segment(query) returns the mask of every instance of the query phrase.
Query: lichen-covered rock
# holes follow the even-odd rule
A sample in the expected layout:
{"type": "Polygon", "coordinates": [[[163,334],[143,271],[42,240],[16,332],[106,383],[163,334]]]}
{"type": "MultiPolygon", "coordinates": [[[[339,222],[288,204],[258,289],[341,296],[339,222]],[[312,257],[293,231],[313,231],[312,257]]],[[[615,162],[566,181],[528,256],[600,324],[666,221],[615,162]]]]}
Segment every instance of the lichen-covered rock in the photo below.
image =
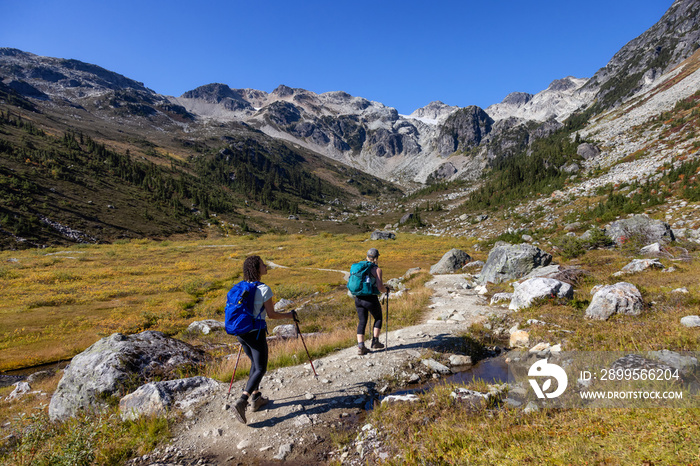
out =
{"type": "Polygon", "coordinates": [[[659,269],[663,269],[664,267],[658,259],[635,259],[623,267],[621,271],[626,274],[631,274],[641,272],[648,269],[652,268],[659,269]]]}
{"type": "Polygon", "coordinates": [[[370,239],[373,240],[393,240],[397,237],[396,236],[395,234],[391,232],[381,231],[375,231],[371,234],[370,239]]]}
{"type": "Polygon", "coordinates": [[[464,251],[457,249],[452,249],[443,255],[441,259],[438,263],[431,267],[430,272],[432,274],[442,274],[453,273],[459,270],[467,263],[471,261],[471,257],[464,251]]]}
{"type": "Polygon", "coordinates": [[[524,243],[515,245],[507,244],[499,245],[493,248],[490,252],[487,260],[480,274],[478,281],[483,284],[489,282],[495,284],[524,277],[533,270],[539,267],[543,267],[549,265],[552,259],[551,255],[533,245],[524,243]]]}
{"type": "Polygon", "coordinates": [[[619,246],[623,245],[629,241],[633,240],[646,244],[657,242],[662,243],[667,243],[675,240],[674,234],[669,225],[661,220],[654,220],[645,215],[635,215],[629,218],[616,221],[608,225],[605,229],[605,234],[619,246]]]}
{"type": "Polygon", "coordinates": [[[54,393],[49,406],[49,415],[52,420],[65,419],[74,416],[81,410],[100,409],[107,397],[120,395],[130,387],[156,376],[166,378],[179,367],[204,363],[205,357],[204,352],[176,339],[170,338],[160,332],[147,331],[133,335],[127,335],[116,333],[100,340],[72,359],[54,393]]]}
{"type": "Polygon", "coordinates": [[[516,286],[509,308],[512,310],[518,310],[530,306],[534,300],[538,298],[553,297],[565,298],[569,299],[573,298],[573,287],[569,284],[550,278],[538,277],[527,280],[516,286]]]}
{"type": "Polygon", "coordinates": [[[578,146],[577,150],[577,154],[586,160],[597,157],[600,153],[600,149],[596,146],[592,144],[588,143],[583,143],[578,146]]]}
{"type": "Polygon", "coordinates": [[[638,289],[634,285],[624,282],[620,282],[613,285],[597,286],[593,288],[592,293],[594,293],[593,297],[589,306],[585,312],[586,317],[599,320],[606,320],[614,314],[637,315],[641,314],[644,304],[642,296],[638,289]]]}
{"type": "Polygon", "coordinates": [[[217,390],[221,384],[215,380],[206,377],[199,376],[189,378],[150,383],[140,386],[137,390],[121,399],[119,404],[122,420],[133,420],[142,416],[163,415],[172,409],[184,410],[197,403],[217,390]]]}
{"type": "Polygon", "coordinates": [[[684,317],[680,319],[681,324],[686,327],[700,327],[700,316],[694,315],[690,315],[684,317]]]}

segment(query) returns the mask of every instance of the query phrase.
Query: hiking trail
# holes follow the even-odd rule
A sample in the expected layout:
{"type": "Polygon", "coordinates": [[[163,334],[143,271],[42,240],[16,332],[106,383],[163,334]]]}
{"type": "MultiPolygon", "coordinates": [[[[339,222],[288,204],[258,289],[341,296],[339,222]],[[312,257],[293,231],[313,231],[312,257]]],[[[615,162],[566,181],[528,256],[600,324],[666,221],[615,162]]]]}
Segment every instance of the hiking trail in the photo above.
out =
{"type": "Polygon", "coordinates": [[[432,349],[449,346],[450,340],[461,335],[474,323],[487,321],[490,316],[507,314],[508,310],[498,306],[488,306],[486,300],[467,284],[467,274],[435,275],[426,285],[435,291],[422,324],[388,332],[388,350],[378,350],[361,357],[354,346],[313,361],[318,377],[314,377],[310,363],[268,371],[261,384],[261,392],[271,401],[258,412],[246,411],[247,426],[237,421],[233,413],[233,405],[247,379],[235,381],[227,401],[228,383],[222,383],[217,393],[193,410],[186,413],[182,421],[174,427],[172,442],[131,464],[260,464],[277,459],[319,464],[318,453],[334,450],[329,431],[343,423],[358,423],[377,397],[386,394],[388,378],[398,375],[410,362],[417,362],[432,349]]]}

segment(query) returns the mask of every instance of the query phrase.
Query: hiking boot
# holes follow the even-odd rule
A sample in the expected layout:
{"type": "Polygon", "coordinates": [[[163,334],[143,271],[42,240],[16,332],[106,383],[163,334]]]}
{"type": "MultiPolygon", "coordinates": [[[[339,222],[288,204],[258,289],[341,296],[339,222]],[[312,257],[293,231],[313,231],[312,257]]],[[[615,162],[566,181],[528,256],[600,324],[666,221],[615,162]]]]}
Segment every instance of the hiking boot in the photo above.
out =
{"type": "Polygon", "coordinates": [[[244,424],[247,424],[245,413],[246,409],[248,405],[248,401],[240,397],[235,403],[233,407],[233,411],[235,416],[237,420],[244,424]]]}
{"type": "Polygon", "coordinates": [[[381,343],[380,342],[378,338],[373,338],[372,341],[371,345],[371,349],[381,349],[385,348],[385,345],[381,343]]]}
{"type": "Polygon", "coordinates": [[[256,397],[254,396],[252,400],[252,411],[254,412],[258,411],[258,410],[269,402],[269,399],[264,397],[258,392],[256,397]]]}
{"type": "Polygon", "coordinates": [[[367,354],[370,353],[370,350],[368,349],[363,345],[358,347],[358,355],[362,356],[367,354]]]}

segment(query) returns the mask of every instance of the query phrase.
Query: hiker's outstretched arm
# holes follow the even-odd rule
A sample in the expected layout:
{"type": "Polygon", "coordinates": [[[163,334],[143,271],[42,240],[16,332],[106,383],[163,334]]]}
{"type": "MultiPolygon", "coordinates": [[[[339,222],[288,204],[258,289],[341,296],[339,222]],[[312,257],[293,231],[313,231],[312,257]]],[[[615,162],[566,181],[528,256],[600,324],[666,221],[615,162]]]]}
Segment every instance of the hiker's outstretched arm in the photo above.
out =
{"type": "Polygon", "coordinates": [[[264,302],[264,305],[267,316],[273,319],[292,319],[293,317],[292,312],[286,313],[280,313],[276,311],[275,312],[273,300],[271,297],[270,299],[264,302]]]}
{"type": "Polygon", "coordinates": [[[383,293],[387,292],[387,289],[383,282],[382,275],[382,271],[380,268],[376,268],[376,276],[377,280],[376,282],[377,288],[379,291],[383,293]]]}

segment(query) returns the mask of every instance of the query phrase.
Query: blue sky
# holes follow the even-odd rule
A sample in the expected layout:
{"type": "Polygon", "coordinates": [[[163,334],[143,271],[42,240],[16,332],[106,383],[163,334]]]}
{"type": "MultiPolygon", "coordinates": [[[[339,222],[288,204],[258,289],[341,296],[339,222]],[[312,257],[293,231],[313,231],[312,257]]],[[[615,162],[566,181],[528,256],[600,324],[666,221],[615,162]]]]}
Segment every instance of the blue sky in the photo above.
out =
{"type": "Polygon", "coordinates": [[[158,93],[176,96],[207,83],[220,82],[235,88],[252,88],[270,92],[281,83],[319,93],[340,90],[397,108],[404,115],[435,100],[462,107],[474,104],[485,108],[515,91],[535,93],[545,89],[551,81],[567,76],[590,77],[623,46],[657,22],[673,2],[669,0],[589,0],[581,3],[564,0],[521,1],[383,0],[236,1],[122,0],[118,2],[87,0],[1,0],[0,47],[12,47],[39,55],[76,59],[100,66],[141,82],[158,93]]]}

